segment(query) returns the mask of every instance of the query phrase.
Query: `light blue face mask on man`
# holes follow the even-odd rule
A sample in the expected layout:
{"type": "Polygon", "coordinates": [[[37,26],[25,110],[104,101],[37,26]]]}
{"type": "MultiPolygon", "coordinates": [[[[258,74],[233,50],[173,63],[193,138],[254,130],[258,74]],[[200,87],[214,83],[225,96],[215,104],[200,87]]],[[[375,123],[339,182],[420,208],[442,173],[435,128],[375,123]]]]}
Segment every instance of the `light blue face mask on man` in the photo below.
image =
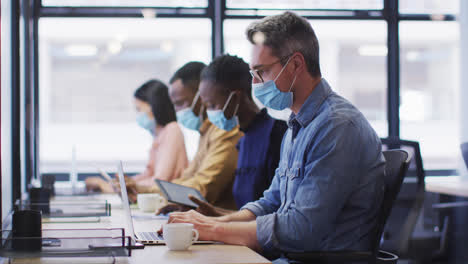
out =
{"type": "Polygon", "coordinates": [[[186,108],[181,110],[176,113],[178,122],[179,122],[185,127],[189,129],[198,131],[202,123],[201,118],[195,115],[192,109],[193,108],[186,108]]]}
{"type": "MultiPolygon", "coordinates": [[[[177,121],[179,122],[185,127],[192,130],[199,131],[199,129],[203,122],[202,123],[202,119],[200,116],[196,116],[193,110],[194,107],[199,98],[199,91],[198,91],[194,98],[190,107],[186,108],[183,109],[177,112],[176,111],[177,121]]],[[[202,108],[199,112],[203,112],[202,108]]]]}
{"type": "Polygon", "coordinates": [[[283,110],[292,106],[293,100],[293,93],[291,92],[292,86],[293,86],[297,76],[295,76],[288,92],[283,92],[278,89],[275,82],[281,74],[289,62],[289,58],[288,60],[274,80],[270,80],[266,82],[258,83],[252,83],[252,89],[254,89],[254,94],[257,99],[264,105],[269,108],[276,110],[283,110]]]}
{"type": "Polygon", "coordinates": [[[146,113],[142,112],[141,112],[137,114],[136,121],[139,126],[147,130],[152,134],[154,135],[155,131],[156,123],[154,119],[150,119],[146,113]]]}
{"type": "Polygon", "coordinates": [[[225,116],[224,112],[229,104],[229,103],[231,99],[235,92],[231,92],[222,110],[207,110],[208,119],[209,119],[211,123],[212,123],[219,128],[224,130],[229,131],[233,130],[238,124],[238,119],[236,115],[238,110],[239,104],[237,104],[232,118],[228,120],[225,116]]]}

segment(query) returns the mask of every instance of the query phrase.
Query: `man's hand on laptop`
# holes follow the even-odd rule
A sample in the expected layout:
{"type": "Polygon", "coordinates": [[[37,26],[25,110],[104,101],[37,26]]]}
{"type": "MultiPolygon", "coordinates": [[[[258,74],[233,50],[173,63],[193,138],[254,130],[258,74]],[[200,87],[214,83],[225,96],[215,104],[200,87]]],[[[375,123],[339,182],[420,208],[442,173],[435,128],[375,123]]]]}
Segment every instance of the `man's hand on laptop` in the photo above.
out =
{"type": "MultiPolygon", "coordinates": [[[[216,241],[215,232],[214,232],[220,223],[219,221],[215,220],[215,218],[205,216],[194,210],[192,210],[185,212],[174,212],[169,214],[168,224],[173,223],[193,223],[194,227],[199,233],[199,240],[216,241]]],[[[162,235],[162,226],[158,233],[162,235]]]]}

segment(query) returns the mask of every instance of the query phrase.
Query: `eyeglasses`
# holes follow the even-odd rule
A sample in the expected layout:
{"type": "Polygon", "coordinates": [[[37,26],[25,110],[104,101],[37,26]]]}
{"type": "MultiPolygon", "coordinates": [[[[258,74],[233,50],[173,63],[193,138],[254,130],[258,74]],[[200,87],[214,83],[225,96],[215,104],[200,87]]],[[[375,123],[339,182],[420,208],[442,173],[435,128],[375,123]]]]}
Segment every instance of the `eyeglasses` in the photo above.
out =
{"type": "Polygon", "coordinates": [[[266,68],[270,67],[285,60],[285,59],[289,59],[289,58],[292,54],[285,56],[272,63],[264,65],[260,65],[257,69],[249,70],[250,74],[251,74],[252,78],[256,79],[259,81],[264,82],[262,75],[266,68]]]}

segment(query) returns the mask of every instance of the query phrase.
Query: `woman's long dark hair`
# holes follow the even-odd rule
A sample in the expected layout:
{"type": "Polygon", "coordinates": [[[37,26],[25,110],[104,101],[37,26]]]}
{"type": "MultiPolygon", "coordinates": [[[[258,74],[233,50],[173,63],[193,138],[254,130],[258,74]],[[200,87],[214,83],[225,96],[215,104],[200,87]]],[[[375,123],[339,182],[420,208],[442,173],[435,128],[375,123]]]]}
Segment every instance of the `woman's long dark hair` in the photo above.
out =
{"type": "Polygon", "coordinates": [[[134,97],[151,105],[152,112],[154,116],[156,121],[158,125],[164,126],[171,122],[176,121],[176,115],[174,107],[168,93],[168,88],[165,84],[158,80],[154,79],[148,81],[138,88],[134,93],[134,97]]]}

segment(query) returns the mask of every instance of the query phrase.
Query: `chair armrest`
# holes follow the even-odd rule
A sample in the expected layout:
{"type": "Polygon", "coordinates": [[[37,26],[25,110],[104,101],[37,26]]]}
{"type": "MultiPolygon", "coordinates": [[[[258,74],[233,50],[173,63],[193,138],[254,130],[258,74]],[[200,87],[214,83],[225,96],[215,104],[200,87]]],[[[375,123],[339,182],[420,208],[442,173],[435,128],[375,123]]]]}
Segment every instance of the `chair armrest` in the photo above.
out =
{"type": "Polygon", "coordinates": [[[368,261],[374,258],[372,252],[368,251],[312,251],[314,252],[288,253],[284,254],[288,259],[307,262],[328,263],[344,263],[350,261],[368,261]]]}

